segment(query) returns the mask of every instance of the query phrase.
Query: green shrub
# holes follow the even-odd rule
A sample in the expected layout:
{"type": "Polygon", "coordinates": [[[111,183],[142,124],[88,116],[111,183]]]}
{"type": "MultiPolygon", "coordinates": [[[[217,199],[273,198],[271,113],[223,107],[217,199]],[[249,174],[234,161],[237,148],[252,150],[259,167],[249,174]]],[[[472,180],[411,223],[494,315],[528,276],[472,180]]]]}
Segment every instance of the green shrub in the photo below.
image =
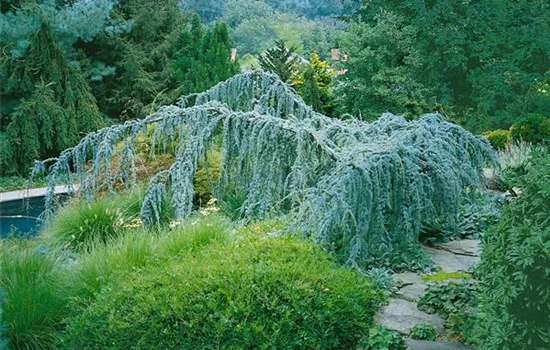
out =
{"type": "Polygon", "coordinates": [[[258,235],[243,235],[229,243],[215,243],[174,256],[160,264],[150,264],[139,271],[118,275],[111,286],[102,290],[94,301],[69,320],[68,328],[61,345],[63,349],[220,349],[277,348],[281,349],[302,348],[331,349],[351,348],[356,345],[360,337],[367,332],[372,322],[372,317],[383,297],[381,292],[372,286],[368,279],[351,270],[336,266],[321,249],[295,238],[285,237],[272,238],[258,235]]]}
{"type": "Polygon", "coordinates": [[[532,143],[538,143],[550,139],[550,117],[536,114],[530,114],[512,125],[511,129],[511,140],[520,140],[532,143]]]}
{"type": "Polygon", "coordinates": [[[67,315],[68,309],[67,282],[64,277],[64,273],[54,259],[36,251],[15,246],[9,246],[0,242],[0,290],[4,293],[1,305],[3,322],[0,326],[3,330],[2,335],[6,338],[11,349],[17,350],[54,349],[62,319],[67,315]]]}
{"type": "Polygon", "coordinates": [[[433,341],[437,338],[437,333],[433,325],[426,323],[416,324],[411,330],[410,333],[410,337],[413,339],[433,341]]]}
{"type": "Polygon", "coordinates": [[[550,156],[546,154],[533,159],[526,173],[517,179],[522,192],[519,197],[504,208],[500,221],[483,236],[483,250],[478,271],[481,281],[480,302],[476,336],[479,348],[490,350],[550,349],[550,335],[548,306],[550,302],[550,156]]]}
{"type": "Polygon", "coordinates": [[[505,149],[507,144],[508,144],[511,137],[511,132],[508,130],[497,129],[499,130],[495,130],[484,133],[483,136],[488,139],[493,148],[497,150],[501,150],[505,149]]]}
{"type": "Polygon", "coordinates": [[[429,313],[436,313],[446,320],[445,327],[450,331],[450,335],[454,337],[459,337],[463,341],[468,343],[472,341],[472,333],[475,320],[478,298],[478,286],[476,281],[463,279],[461,282],[453,283],[442,283],[430,284],[425,294],[419,300],[417,304],[419,310],[429,313]]]}
{"type": "Polygon", "coordinates": [[[374,326],[369,329],[367,336],[360,341],[358,349],[367,350],[405,350],[406,348],[405,344],[402,337],[398,332],[387,329],[381,326],[374,326]]]}

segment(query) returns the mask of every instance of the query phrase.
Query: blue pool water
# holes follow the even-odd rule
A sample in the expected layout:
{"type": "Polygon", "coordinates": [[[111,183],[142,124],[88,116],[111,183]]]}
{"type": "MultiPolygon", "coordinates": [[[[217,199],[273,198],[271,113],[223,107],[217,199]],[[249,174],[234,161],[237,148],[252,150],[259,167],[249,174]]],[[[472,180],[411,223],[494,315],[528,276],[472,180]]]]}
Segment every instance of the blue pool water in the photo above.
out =
{"type": "Polygon", "coordinates": [[[41,221],[38,217],[44,212],[44,197],[37,197],[26,200],[14,200],[0,203],[0,237],[3,238],[7,237],[10,233],[14,233],[15,235],[32,236],[36,235],[39,231],[41,221]]]}

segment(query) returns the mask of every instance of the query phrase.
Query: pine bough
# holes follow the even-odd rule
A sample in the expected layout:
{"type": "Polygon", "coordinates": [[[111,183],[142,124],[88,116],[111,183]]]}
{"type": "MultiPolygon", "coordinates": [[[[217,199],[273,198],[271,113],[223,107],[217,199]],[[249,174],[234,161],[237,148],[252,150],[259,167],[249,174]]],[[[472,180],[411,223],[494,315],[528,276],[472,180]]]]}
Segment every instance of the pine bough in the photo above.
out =
{"type": "Polygon", "coordinates": [[[291,228],[331,249],[350,266],[361,268],[370,265],[395,265],[412,251],[419,251],[418,236],[423,223],[429,219],[438,218],[453,226],[464,187],[482,186],[481,170],[484,164],[495,160],[495,153],[486,141],[445,120],[439,115],[431,113],[411,122],[389,113],[370,124],[355,119],[347,120],[332,119],[317,113],[307,106],[296,92],[271,74],[252,72],[236,76],[202,93],[182,97],[177,104],[163,107],[147,118],[105,128],[88,135],[75,147],[65,150],[59,157],[37,162],[32,172],[32,177],[43,171],[48,171],[49,189],[46,201],[48,213],[52,213],[54,201],[54,185],[80,183],[79,196],[90,200],[98,190],[113,190],[115,182],[121,182],[130,185],[136,182],[135,138],[152,124],[156,127],[150,142],[153,149],[165,148],[170,143],[177,143],[175,161],[168,170],[160,171],[151,179],[141,212],[143,221],[151,225],[159,220],[163,201],[170,200],[178,218],[186,218],[193,210],[193,178],[199,162],[221,137],[222,171],[216,187],[220,197],[229,190],[242,194],[241,216],[248,219],[257,219],[284,214],[294,218],[291,228]]]}

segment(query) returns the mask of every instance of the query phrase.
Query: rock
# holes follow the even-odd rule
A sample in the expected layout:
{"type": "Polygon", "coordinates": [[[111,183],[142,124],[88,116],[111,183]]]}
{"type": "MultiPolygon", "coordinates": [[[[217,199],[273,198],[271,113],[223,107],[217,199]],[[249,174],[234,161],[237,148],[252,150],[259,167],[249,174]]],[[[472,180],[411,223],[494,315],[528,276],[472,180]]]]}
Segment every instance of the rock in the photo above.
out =
{"type": "Polygon", "coordinates": [[[375,316],[375,321],[376,323],[385,327],[399,332],[403,334],[409,334],[411,328],[420,323],[429,323],[433,325],[436,331],[440,332],[443,330],[444,320],[438,316],[425,313],[421,311],[416,307],[416,303],[400,299],[390,299],[388,305],[383,306],[375,316]]]}
{"type": "Polygon", "coordinates": [[[399,294],[408,299],[414,301],[418,300],[424,293],[427,288],[427,284],[425,283],[420,275],[413,273],[408,272],[406,273],[399,273],[394,275],[394,277],[398,282],[399,294]]]}
{"type": "Polygon", "coordinates": [[[472,256],[458,255],[445,250],[437,249],[431,247],[423,246],[424,251],[428,254],[434,263],[441,268],[444,272],[470,272],[473,268],[480,260],[479,256],[472,256]]]}
{"type": "Polygon", "coordinates": [[[484,168],[483,170],[483,174],[485,179],[487,188],[492,189],[496,189],[498,184],[499,178],[498,174],[496,173],[495,169],[488,168],[484,168]]]}
{"type": "Polygon", "coordinates": [[[410,339],[406,339],[405,342],[409,350],[473,350],[473,348],[462,344],[436,341],[435,342],[429,341],[418,340],[410,339]]]}
{"type": "Polygon", "coordinates": [[[436,248],[448,251],[454,254],[471,256],[475,257],[479,257],[481,252],[480,241],[473,239],[465,239],[461,240],[452,241],[447,243],[440,243],[435,245],[436,248]]]}

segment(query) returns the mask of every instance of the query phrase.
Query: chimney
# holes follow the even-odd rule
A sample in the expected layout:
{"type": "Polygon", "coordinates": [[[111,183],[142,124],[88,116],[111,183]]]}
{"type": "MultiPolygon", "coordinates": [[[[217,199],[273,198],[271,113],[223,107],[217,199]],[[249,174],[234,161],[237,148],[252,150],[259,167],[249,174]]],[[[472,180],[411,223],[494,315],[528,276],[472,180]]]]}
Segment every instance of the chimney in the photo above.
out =
{"type": "Polygon", "coordinates": [[[340,56],[340,53],[338,48],[333,48],[331,51],[331,56],[332,60],[339,60],[340,56]]]}

